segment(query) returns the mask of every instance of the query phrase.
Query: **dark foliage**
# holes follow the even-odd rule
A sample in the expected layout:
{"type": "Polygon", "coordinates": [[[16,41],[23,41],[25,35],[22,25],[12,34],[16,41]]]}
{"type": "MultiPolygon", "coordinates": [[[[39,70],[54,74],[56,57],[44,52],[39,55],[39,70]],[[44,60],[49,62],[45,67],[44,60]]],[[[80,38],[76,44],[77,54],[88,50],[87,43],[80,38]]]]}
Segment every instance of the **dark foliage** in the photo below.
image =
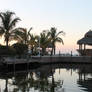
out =
{"type": "Polygon", "coordinates": [[[16,52],[17,55],[22,55],[27,53],[28,49],[28,46],[25,44],[20,43],[16,43],[11,46],[16,50],[16,52]]]}
{"type": "Polygon", "coordinates": [[[15,55],[16,53],[15,49],[14,48],[9,46],[10,47],[0,45],[0,53],[1,57],[3,55],[15,55]]]}

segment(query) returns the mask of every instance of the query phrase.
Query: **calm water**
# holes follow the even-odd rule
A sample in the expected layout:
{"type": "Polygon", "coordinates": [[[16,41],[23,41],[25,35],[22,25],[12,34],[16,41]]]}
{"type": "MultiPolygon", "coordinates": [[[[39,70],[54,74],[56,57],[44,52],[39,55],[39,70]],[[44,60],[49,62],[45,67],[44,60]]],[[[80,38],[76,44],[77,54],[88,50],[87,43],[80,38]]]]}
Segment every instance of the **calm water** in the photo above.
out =
{"type": "Polygon", "coordinates": [[[47,65],[39,67],[35,69],[32,69],[23,71],[7,72],[0,72],[0,92],[92,92],[92,65],[73,65],[56,64],[52,65],[47,65]]]}

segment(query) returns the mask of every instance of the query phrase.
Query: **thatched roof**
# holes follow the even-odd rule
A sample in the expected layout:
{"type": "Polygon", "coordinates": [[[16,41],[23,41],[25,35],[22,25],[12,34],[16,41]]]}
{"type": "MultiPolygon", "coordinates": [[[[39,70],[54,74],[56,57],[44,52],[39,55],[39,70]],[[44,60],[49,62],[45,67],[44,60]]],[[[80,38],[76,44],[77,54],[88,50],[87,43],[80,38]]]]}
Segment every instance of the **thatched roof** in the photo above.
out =
{"type": "Polygon", "coordinates": [[[84,37],[92,38],[92,31],[90,29],[85,35],[84,37]]]}
{"type": "Polygon", "coordinates": [[[85,34],[83,38],[77,41],[77,44],[83,44],[92,45],[92,31],[91,30],[89,31],[85,34]]]}
{"type": "Polygon", "coordinates": [[[92,38],[83,38],[79,40],[78,40],[77,44],[83,44],[92,45],[92,38]]]}

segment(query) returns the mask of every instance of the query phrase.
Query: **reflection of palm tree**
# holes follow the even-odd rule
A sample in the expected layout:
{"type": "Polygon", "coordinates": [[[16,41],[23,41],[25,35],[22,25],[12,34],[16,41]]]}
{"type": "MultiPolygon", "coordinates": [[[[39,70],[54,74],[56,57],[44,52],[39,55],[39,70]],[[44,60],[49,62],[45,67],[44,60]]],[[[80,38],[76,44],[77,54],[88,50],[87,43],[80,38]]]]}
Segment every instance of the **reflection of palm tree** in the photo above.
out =
{"type": "Polygon", "coordinates": [[[8,11],[4,13],[2,12],[1,11],[0,16],[2,23],[1,21],[2,25],[0,27],[0,33],[1,37],[3,34],[5,38],[6,45],[8,48],[8,44],[10,40],[16,38],[16,33],[15,35],[16,31],[14,28],[16,24],[20,19],[18,17],[14,18],[13,15],[16,13],[8,11]]]}
{"type": "Polygon", "coordinates": [[[5,88],[4,92],[8,92],[8,78],[6,78],[6,81],[5,88]]]}
{"type": "Polygon", "coordinates": [[[57,29],[54,27],[52,27],[49,33],[51,38],[52,49],[52,53],[50,54],[53,54],[53,51],[55,55],[56,45],[55,47],[56,42],[60,42],[61,44],[61,41],[63,45],[64,43],[61,37],[58,36],[61,34],[65,34],[63,33],[65,32],[61,31],[57,33],[57,29]]]}
{"type": "Polygon", "coordinates": [[[16,85],[16,88],[15,87],[13,92],[15,92],[16,89],[18,91],[21,90],[21,92],[26,92],[24,91],[29,90],[28,85],[28,75],[27,77],[28,74],[27,73],[22,75],[20,74],[21,75],[16,75],[14,78],[12,85],[16,85]]]}
{"type": "MultiPolygon", "coordinates": [[[[46,69],[43,69],[43,68],[38,72],[35,73],[39,84],[40,81],[39,89],[40,87],[40,90],[44,92],[44,91],[47,92],[55,92],[55,89],[59,89],[58,88],[61,84],[60,85],[61,81],[56,82],[54,79],[54,74],[55,70],[50,67],[48,68],[47,66],[46,69]],[[52,76],[51,81],[48,80],[48,76],[49,77],[52,76]]],[[[63,84],[62,83],[62,85],[63,85],[63,84]]]]}
{"type": "Polygon", "coordinates": [[[51,92],[54,92],[55,90],[55,86],[54,77],[52,73],[52,81],[51,92]]]}
{"type": "Polygon", "coordinates": [[[23,72],[23,74],[21,73],[17,75],[16,73],[16,77],[15,75],[12,85],[15,85],[17,87],[12,91],[15,92],[19,92],[17,91],[26,92],[27,91],[28,92],[32,89],[30,88],[34,88],[34,90],[38,90],[44,92],[57,92],[58,88],[61,87],[61,81],[55,81],[54,77],[53,73],[54,75],[55,70],[50,67],[48,71],[47,67],[46,69],[41,68],[38,72],[38,70],[36,71],[35,69],[35,72],[29,72],[28,74],[28,72],[24,74],[23,72]],[[52,80],[51,82],[49,79],[48,79],[51,75],[52,77],[51,81],[52,80]]]}
{"type": "Polygon", "coordinates": [[[34,90],[39,90],[43,92],[55,92],[50,90],[53,90],[51,89],[58,87],[59,84],[60,86],[60,82],[55,82],[53,77],[52,79],[52,81],[51,83],[48,79],[48,77],[44,76],[42,72],[41,76],[37,77],[36,75],[37,78],[36,79],[33,77],[33,73],[31,72],[27,74],[23,74],[23,76],[18,74],[18,76],[17,74],[13,81],[12,85],[15,85],[17,87],[13,89],[13,92],[16,92],[20,90],[22,92],[27,92],[25,91],[30,92],[28,91],[32,88],[34,88],[34,90]]]}

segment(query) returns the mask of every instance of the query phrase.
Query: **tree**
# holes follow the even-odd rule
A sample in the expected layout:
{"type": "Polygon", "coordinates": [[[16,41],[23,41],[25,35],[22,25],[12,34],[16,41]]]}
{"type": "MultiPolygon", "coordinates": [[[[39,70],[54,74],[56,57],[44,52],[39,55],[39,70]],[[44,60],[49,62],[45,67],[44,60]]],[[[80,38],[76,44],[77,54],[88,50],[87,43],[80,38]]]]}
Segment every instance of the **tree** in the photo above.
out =
{"type": "MultiPolygon", "coordinates": [[[[35,54],[34,52],[34,47],[36,49],[37,46],[37,42],[38,36],[36,34],[36,36],[32,34],[30,34],[30,38],[28,42],[28,44],[29,44],[31,49],[31,53],[32,55],[35,54]]],[[[35,49],[35,53],[36,51],[35,49]]]]}
{"type": "Polygon", "coordinates": [[[27,29],[25,28],[18,28],[18,30],[16,34],[19,36],[19,41],[24,44],[28,44],[29,39],[30,41],[30,35],[31,37],[30,31],[32,30],[32,26],[27,32],[27,29]]]}
{"type": "Polygon", "coordinates": [[[55,55],[56,47],[56,42],[58,42],[64,44],[63,39],[60,37],[59,36],[61,33],[62,35],[66,34],[62,31],[61,31],[57,33],[57,29],[54,27],[52,27],[49,33],[51,40],[52,49],[51,54],[52,55],[54,51],[54,55],[55,55]]]}
{"type": "Polygon", "coordinates": [[[46,52],[46,49],[50,43],[51,39],[49,37],[48,31],[47,33],[46,30],[44,31],[40,34],[40,46],[42,49],[42,54],[43,56],[46,52]]]}
{"type": "Polygon", "coordinates": [[[8,46],[9,41],[10,41],[15,38],[16,38],[16,27],[15,29],[16,24],[20,19],[20,18],[13,16],[16,14],[13,12],[8,11],[4,12],[1,12],[0,15],[1,20],[0,31],[0,36],[4,35],[5,40],[7,48],[8,46]]]}
{"type": "Polygon", "coordinates": [[[28,47],[26,44],[18,43],[16,43],[11,46],[16,50],[16,54],[19,55],[21,55],[27,53],[28,47]]]}
{"type": "Polygon", "coordinates": [[[2,45],[0,45],[0,55],[15,55],[16,53],[15,49],[11,46],[7,47],[2,45]]]}

